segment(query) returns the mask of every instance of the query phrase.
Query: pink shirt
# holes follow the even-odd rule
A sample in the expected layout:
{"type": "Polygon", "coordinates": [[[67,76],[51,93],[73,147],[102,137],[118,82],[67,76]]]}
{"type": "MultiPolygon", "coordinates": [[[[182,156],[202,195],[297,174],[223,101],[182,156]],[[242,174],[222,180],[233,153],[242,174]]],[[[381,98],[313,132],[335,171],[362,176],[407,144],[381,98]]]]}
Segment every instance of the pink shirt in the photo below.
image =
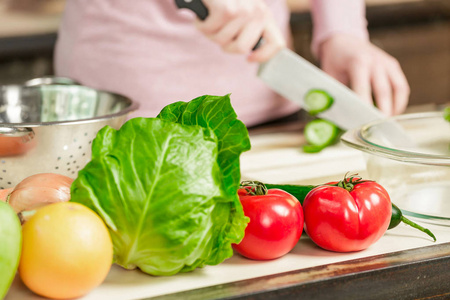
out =
{"type": "Polygon", "coordinates": [[[365,2],[362,0],[312,0],[311,11],[314,26],[313,31],[312,50],[316,57],[319,57],[319,47],[321,43],[334,34],[339,33],[348,34],[352,35],[356,38],[367,40],[369,39],[367,28],[367,22],[365,16],[365,2]]]}
{"type": "MultiPolygon", "coordinates": [[[[258,65],[254,63],[248,63],[245,56],[226,53],[200,33],[192,23],[195,17],[191,12],[177,9],[173,0],[135,0],[131,1],[117,0],[72,0],[66,2],[66,8],[60,28],[55,53],[55,69],[57,75],[72,78],[87,86],[122,94],[140,103],[140,110],[131,116],[155,117],[165,105],[178,101],[188,101],[204,94],[221,95],[231,93],[232,104],[241,120],[250,126],[286,115],[298,110],[298,106],[284,99],[272,91],[256,76],[258,65]]],[[[315,25],[313,48],[317,52],[317,46],[332,33],[337,31],[348,32],[360,37],[366,37],[363,0],[318,0],[313,2],[312,9],[315,25]],[[346,16],[336,16],[337,11],[346,16]]],[[[284,0],[267,1],[285,36],[289,41],[289,12],[284,0]]]]}

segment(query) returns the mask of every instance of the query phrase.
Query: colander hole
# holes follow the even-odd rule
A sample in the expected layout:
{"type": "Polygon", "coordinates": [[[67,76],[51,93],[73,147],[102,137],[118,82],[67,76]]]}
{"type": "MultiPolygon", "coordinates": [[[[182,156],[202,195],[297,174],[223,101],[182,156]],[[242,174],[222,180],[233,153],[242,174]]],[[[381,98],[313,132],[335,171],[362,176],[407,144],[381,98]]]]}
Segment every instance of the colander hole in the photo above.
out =
{"type": "Polygon", "coordinates": [[[2,173],[6,173],[6,170],[5,169],[1,170],[4,172],[2,173]]]}
{"type": "Polygon", "coordinates": [[[73,142],[77,142],[77,139],[74,139],[73,142]]]}
{"type": "Polygon", "coordinates": [[[87,154],[83,153],[82,156],[85,156],[87,154]]]}
{"type": "Polygon", "coordinates": [[[73,174],[75,174],[75,171],[70,172],[73,174]]]}
{"type": "Polygon", "coordinates": [[[7,161],[4,160],[2,160],[1,163],[3,164],[7,161]]]}
{"type": "Polygon", "coordinates": [[[67,168],[67,171],[70,171],[71,169],[72,168],[67,168]]]}
{"type": "Polygon", "coordinates": [[[8,185],[11,185],[11,182],[7,182],[8,185]]]}
{"type": "Polygon", "coordinates": [[[74,160],[73,163],[74,165],[76,162],[76,160],[74,160]]]}
{"type": "Polygon", "coordinates": [[[66,165],[70,165],[70,162],[67,162],[66,165]]]}
{"type": "Polygon", "coordinates": [[[55,169],[58,170],[59,168],[60,167],[56,166],[55,169]]]}
{"type": "Polygon", "coordinates": [[[86,132],[85,131],[84,136],[87,136],[89,134],[86,132]]]}
{"type": "Polygon", "coordinates": [[[78,149],[82,149],[82,146],[79,146],[78,149]]]}
{"type": "Polygon", "coordinates": [[[93,143],[91,142],[93,141],[89,141],[89,144],[93,143]]]}
{"type": "Polygon", "coordinates": [[[73,155],[70,155],[69,158],[73,158],[73,155]]]}

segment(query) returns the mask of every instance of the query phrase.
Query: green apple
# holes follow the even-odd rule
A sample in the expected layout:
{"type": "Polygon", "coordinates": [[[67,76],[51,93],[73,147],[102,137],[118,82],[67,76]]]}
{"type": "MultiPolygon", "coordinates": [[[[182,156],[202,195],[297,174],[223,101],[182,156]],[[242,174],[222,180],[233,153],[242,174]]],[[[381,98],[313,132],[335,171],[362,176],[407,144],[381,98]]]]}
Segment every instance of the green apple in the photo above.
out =
{"type": "Polygon", "coordinates": [[[0,299],[3,299],[8,291],[16,274],[20,258],[22,242],[22,230],[20,221],[17,215],[10,205],[0,200],[0,299]]]}

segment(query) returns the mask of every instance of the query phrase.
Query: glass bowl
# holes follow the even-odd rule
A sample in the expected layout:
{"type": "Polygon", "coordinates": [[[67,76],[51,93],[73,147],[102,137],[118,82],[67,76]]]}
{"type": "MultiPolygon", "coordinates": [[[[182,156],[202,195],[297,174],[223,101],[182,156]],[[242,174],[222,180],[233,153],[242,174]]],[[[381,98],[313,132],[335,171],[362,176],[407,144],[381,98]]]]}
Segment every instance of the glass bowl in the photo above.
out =
{"type": "Polygon", "coordinates": [[[402,211],[406,215],[419,218],[428,223],[450,226],[450,122],[445,120],[443,112],[428,112],[420,113],[406,114],[369,123],[359,128],[347,131],[341,138],[343,143],[358,150],[363,151],[366,161],[367,171],[369,178],[376,181],[386,188],[390,195],[392,200],[402,211]],[[400,132],[402,136],[396,136],[400,132]],[[395,130],[390,130],[395,126],[395,130]]]}

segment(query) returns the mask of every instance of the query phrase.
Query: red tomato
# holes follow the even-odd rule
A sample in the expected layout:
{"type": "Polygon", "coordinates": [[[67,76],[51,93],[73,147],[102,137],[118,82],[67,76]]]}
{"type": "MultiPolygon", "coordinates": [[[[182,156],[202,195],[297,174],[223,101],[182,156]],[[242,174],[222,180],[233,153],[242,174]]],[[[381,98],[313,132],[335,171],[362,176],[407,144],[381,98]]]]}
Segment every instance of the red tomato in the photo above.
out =
{"type": "Polygon", "coordinates": [[[269,189],[266,195],[249,195],[245,189],[240,189],[238,192],[243,208],[245,215],[251,219],[246,228],[243,240],[238,244],[233,245],[234,249],[242,255],[248,258],[258,260],[265,260],[274,259],[282,256],[291,251],[299,240],[303,230],[303,212],[300,202],[292,195],[284,191],[277,189],[269,189]]]}
{"type": "Polygon", "coordinates": [[[303,203],[304,216],[305,220],[305,229],[311,239],[319,246],[327,250],[342,252],[358,251],[365,249],[380,239],[387,229],[390,223],[392,206],[390,198],[386,190],[380,185],[372,181],[367,181],[355,184],[352,190],[348,191],[342,187],[325,185],[314,188],[306,197],[303,203]]]}

